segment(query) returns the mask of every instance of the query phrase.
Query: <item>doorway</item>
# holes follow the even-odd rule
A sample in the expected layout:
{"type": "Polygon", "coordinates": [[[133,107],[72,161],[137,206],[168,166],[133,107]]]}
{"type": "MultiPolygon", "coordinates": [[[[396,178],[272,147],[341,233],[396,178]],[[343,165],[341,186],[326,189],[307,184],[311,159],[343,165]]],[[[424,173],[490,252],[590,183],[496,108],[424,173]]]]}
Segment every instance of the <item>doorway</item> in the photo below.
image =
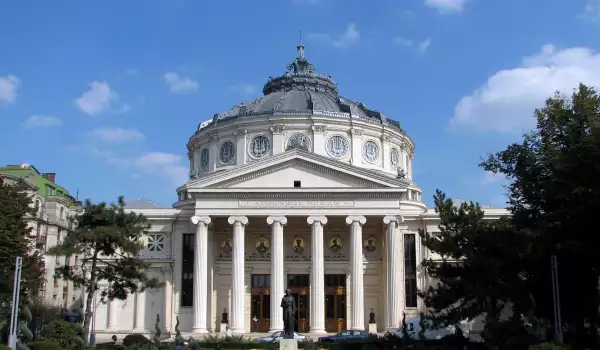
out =
{"type": "Polygon", "coordinates": [[[327,332],[335,333],[346,329],[346,295],[345,291],[346,279],[346,275],[340,274],[334,275],[325,275],[325,327],[327,332]]]}
{"type": "Polygon", "coordinates": [[[252,285],[251,294],[251,332],[268,332],[270,327],[270,283],[271,275],[251,275],[251,287],[252,285]],[[254,321],[255,317],[257,321],[254,321]]]}
{"type": "Polygon", "coordinates": [[[291,290],[291,294],[295,299],[297,311],[296,314],[295,331],[300,333],[309,332],[310,328],[309,321],[309,313],[308,311],[310,299],[309,294],[309,274],[304,275],[288,275],[287,284],[287,288],[291,290]]]}

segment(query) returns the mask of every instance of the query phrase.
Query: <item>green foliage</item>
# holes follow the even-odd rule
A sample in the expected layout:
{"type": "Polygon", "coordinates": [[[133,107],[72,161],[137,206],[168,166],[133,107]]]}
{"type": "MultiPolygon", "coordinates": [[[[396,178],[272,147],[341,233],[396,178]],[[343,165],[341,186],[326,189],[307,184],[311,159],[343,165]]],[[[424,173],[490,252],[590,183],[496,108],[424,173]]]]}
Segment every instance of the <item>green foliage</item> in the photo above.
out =
{"type": "MultiPolygon", "coordinates": [[[[0,273],[3,277],[0,281],[0,304],[10,305],[12,298],[15,264],[15,258],[20,255],[23,259],[21,286],[21,294],[37,295],[43,279],[43,264],[40,253],[31,249],[35,238],[30,236],[32,228],[27,226],[26,219],[35,215],[32,199],[26,192],[28,189],[25,183],[21,181],[15,184],[9,184],[0,177],[0,273]]],[[[6,319],[10,317],[10,306],[0,308],[0,319],[6,319]]]]}
{"type": "Polygon", "coordinates": [[[184,343],[184,339],[181,334],[179,327],[179,317],[177,316],[176,318],[175,333],[176,331],[175,340],[176,345],[181,345],[184,343]]]}
{"type": "Polygon", "coordinates": [[[51,340],[38,340],[40,341],[35,341],[28,344],[28,347],[32,350],[61,350],[61,346],[57,343],[51,340]]]}
{"type": "Polygon", "coordinates": [[[0,344],[0,350],[12,350],[11,348],[4,344],[0,344]]]}
{"type": "Polygon", "coordinates": [[[64,266],[57,268],[55,276],[73,281],[76,286],[85,288],[87,295],[84,322],[84,339],[88,339],[91,318],[92,302],[95,292],[99,290],[98,281],[102,280],[108,284],[107,288],[101,291],[101,300],[126,299],[129,294],[149,288],[159,287],[161,283],[155,278],[149,278],[146,272],[149,265],[137,256],[144,246],[140,239],[149,226],[146,219],[143,215],[132,212],[125,212],[125,203],[123,197],[119,197],[118,203],[109,205],[105,203],[93,204],[90,200],[86,201],[81,213],[72,219],[75,230],[68,233],[61,245],[51,248],[50,254],[61,256],[77,255],[81,257],[78,266],[64,266]]]}
{"type": "Polygon", "coordinates": [[[592,229],[597,223],[597,214],[600,210],[600,183],[598,179],[600,172],[600,96],[595,90],[581,84],[570,97],[557,93],[547,100],[544,107],[535,111],[537,128],[524,136],[521,142],[509,145],[505,150],[489,156],[481,165],[487,171],[504,175],[511,181],[508,186],[509,208],[513,215],[512,221],[517,228],[530,231],[535,243],[526,266],[527,270],[525,277],[529,288],[538,304],[539,315],[548,318],[553,315],[550,268],[550,255],[557,255],[559,266],[561,306],[563,321],[578,325],[587,317],[597,319],[598,301],[598,279],[600,272],[600,262],[597,258],[597,247],[600,243],[600,237],[592,229]]]}
{"type": "Polygon", "coordinates": [[[458,207],[439,190],[434,197],[435,209],[440,218],[439,234],[421,231],[422,242],[430,251],[438,256],[426,258],[422,263],[428,275],[440,283],[418,292],[429,310],[428,316],[435,325],[448,325],[457,324],[464,319],[486,314],[492,320],[498,319],[501,309],[509,302],[519,304],[526,292],[521,276],[528,257],[529,237],[514,229],[508,219],[494,221],[484,220],[484,213],[479,204],[472,203],[463,203],[458,207]]]}
{"type": "Polygon", "coordinates": [[[145,344],[151,342],[144,335],[136,333],[132,333],[134,334],[128,334],[123,340],[123,345],[126,346],[130,346],[136,344],[145,344]]]}
{"type": "Polygon", "coordinates": [[[55,320],[45,325],[42,331],[42,335],[44,339],[53,341],[60,345],[61,349],[68,350],[75,350],[83,348],[83,344],[78,340],[78,334],[77,329],[79,326],[74,323],[61,320],[55,320]]]}
{"type": "Polygon", "coordinates": [[[564,344],[557,343],[553,342],[546,342],[530,347],[530,350],[566,350],[570,349],[570,347],[564,344]]]}
{"type": "Polygon", "coordinates": [[[157,312],[156,318],[155,329],[156,332],[153,339],[154,343],[154,344],[158,346],[161,342],[160,341],[161,332],[160,327],[160,316],[157,312]]]}
{"type": "Polygon", "coordinates": [[[22,302],[21,307],[19,311],[19,317],[20,321],[19,328],[20,334],[19,341],[17,344],[17,350],[29,350],[28,346],[24,344],[26,344],[33,339],[33,335],[31,331],[28,327],[32,320],[32,316],[29,308],[31,304],[30,299],[25,295],[22,302]]]}

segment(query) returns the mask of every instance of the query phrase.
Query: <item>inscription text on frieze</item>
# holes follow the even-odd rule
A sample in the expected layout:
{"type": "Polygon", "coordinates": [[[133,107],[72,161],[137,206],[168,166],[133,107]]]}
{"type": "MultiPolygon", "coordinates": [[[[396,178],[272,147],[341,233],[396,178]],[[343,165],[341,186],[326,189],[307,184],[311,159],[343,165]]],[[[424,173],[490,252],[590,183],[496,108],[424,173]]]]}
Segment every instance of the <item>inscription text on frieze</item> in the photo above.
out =
{"type": "Polygon", "coordinates": [[[354,201],[323,200],[252,200],[248,201],[244,200],[239,200],[239,207],[279,207],[277,208],[284,207],[354,207],[354,201]]]}

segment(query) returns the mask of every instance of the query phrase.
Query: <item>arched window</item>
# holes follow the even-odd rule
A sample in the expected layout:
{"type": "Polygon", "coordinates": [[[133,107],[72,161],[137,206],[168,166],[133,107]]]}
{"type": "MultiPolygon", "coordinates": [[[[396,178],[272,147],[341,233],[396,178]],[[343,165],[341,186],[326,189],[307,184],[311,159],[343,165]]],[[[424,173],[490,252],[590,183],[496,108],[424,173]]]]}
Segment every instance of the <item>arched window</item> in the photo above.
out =
{"type": "Polygon", "coordinates": [[[60,212],[59,217],[61,220],[64,219],[64,207],[60,207],[60,212]]]}

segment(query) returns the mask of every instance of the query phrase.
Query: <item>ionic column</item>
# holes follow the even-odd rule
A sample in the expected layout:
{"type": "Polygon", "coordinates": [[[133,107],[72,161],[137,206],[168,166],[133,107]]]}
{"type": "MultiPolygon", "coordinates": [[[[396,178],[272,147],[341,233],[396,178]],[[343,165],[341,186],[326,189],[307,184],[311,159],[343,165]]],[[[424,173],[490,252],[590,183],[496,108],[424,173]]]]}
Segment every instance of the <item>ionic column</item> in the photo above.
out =
{"type": "Polygon", "coordinates": [[[364,297],[363,274],[362,227],[366,222],[366,218],[363,216],[348,216],[346,219],[346,223],[351,226],[350,235],[350,271],[352,283],[352,293],[351,297],[352,303],[352,316],[350,329],[359,330],[364,330],[364,297]]]}
{"type": "Polygon", "coordinates": [[[403,217],[399,216],[384,216],[383,221],[386,226],[386,263],[387,267],[386,271],[387,289],[386,293],[387,297],[387,312],[386,329],[395,329],[399,327],[402,316],[403,305],[402,270],[403,259],[402,238],[397,226],[403,222],[403,217]]]}
{"type": "Polygon", "coordinates": [[[245,247],[244,230],[244,226],[248,224],[248,218],[244,216],[232,216],[228,218],[229,224],[233,225],[233,240],[232,263],[232,295],[230,321],[230,328],[233,333],[245,333],[244,316],[245,285],[244,280],[245,275],[244,264],[244,251],[245,247]]]}
{"type": "Polygon", "coordinates": [[[146,315],[145,310],[146,307],[145,302],[146,298],[145,297],[146,291],[137,291],[135,298],[135,325],[134,331],[140,333],[145,331],[145,319],[146,315]]]}
{"type": "Polygon", "coordinates": [[[208,226],[211,222],[211,218],[207,216],[193,216],[191,220],[193,224],[197,225],[195,237],[194,258],[194,269],[193,308],[193,324],[192,331],[195,333],[207,333],[207,291],[206,286],[208,282],[207,272],[208,266],[208,261],[207,257],[208,251],[208,226]]]}
{"type": "Polygon", "coordinates": [[[283,216],[269,216],[267,219],[267,223],[272,226],[271,251],[271,266],[270,307],[270,331],[276,331],[283,330],[283,312],[280,306],[281,300],[284,295],[285,282],[284,271],[284,255],[283,232],[283,225],[287,224],[287,218],[283,216]]]}
{"type": "Polygon", "coordinates": [[[108,314],[107,330],[113,330],[117,329],[118,318],[117,307],[117,301],[118,300],[114,299],[109,301],[108,310],[109,316],[108,314]]]}
{"type": "Polygon", "coordinates": [[[311,228],[311,260],[310,289],[310,311],[309,315],[310,323],[310,333],[325,333],[325,309],[324,276],[324,256],[323,227],[328,221],[326,217],[322,216],[311,216],[306,219],[311,228]]]}

